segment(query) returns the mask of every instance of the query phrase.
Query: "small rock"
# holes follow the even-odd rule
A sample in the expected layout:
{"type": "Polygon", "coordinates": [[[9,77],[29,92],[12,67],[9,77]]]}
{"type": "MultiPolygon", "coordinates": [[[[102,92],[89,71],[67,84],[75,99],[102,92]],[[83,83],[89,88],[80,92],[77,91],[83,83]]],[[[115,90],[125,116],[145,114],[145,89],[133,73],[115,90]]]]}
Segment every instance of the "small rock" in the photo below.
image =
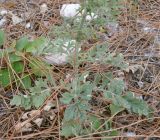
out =
{"type": "MultiPolygon", "coordinates": [[[[72,40],[64,41],[63,39],[60,39],[53,41],[54,46],[56,50],[52,53],[50,52],[45,54],[45,57],[44,55],[43,60],[50,64],[57,65],[58,65],[58,66],[67,64],[68,62],[69,57],[75,52],[76,40],[72,40]]],[[[81,49],[82,48],[77,48],[77,52],[79,52],[81,49]]]]}
{"type": "Polygon", "coordinates": [[[143,96],[142,95],[138,95],[134,93],[133,92],[133,96],[137,99],[143,100],[143,96]]]}
{"type": "MultiPolygon", "coordinates": [[[[67,18],[71,18],[76,16],[80,17],[83,15],[77,11],[81,8],[80,4],[63,4],[61,10],[60,11],[60,15],[63,17],[67,18]]],[[[92,21],[90,20],[97,18],[97,14],[96,16],[95,13],[91,13],[89,16],[89,13],[86,17],[86,20],[88,21],[92,21]]],[[[79,18],[76,20],[79,21],[79,18]]]]}
{"type": "Polygon", "coordinates": [[[21,118],[24,120],[28,120],[27,119],[36,115],[38,116],[40,113],[40,111],[38,110],[34,110],[27,112],[23,114],[21,118]]]}
{"type": "Polygon", "coordinates": [[[84,75],[83,83],[85,83],[87,78],[89,75],[90,74],[85,74],[87,75],[84,75]]]}
{"type": "Polygon", "coordinates": [[[2,9],[1,11],[0,9],[0,15],[4,16],[5,15],[8,13],[6,9],[2,9]]]}
{"type": "Polygon", "coordinates": [[[67,64],[68,60],[67,57],[68,59],[68,55],[64,53],[58,53],[56,54],[49,54],[45,55],[44,59],[47,63],[55,65],[63,65],[67,64]]]}
{"type": "Polygon", "coordinates": [[[6,1],[8,0],[0,0],[1,4],[2,3],[6,1]]]}
{"type": "Polygon", "coordinates": [[[126,136],[131,137],[133,137],[137,135],[133,132],[127,132],[123,134],[126,136]]]}
{"type": "Polygon", "coordinates": [[[38,127],[40,127],[43,121],[43,118],[37,118],[37,119],[33,121],[38,127]]]}
{"type": "Polygon", "coordinates": [[[27,23],[25,26],[25,28],[29,29],[30,27],[31,29],[31,23],[27,23]]]}
{"type": "Polygon", "coordinates": [[[12,17],[13,26],[14,25],[15,25],[20,23],[24,20],[15,15],[11,13],[12,17]]]}
{"type": "Polygon", "coordinates": [[[78,11],[80,8],[81,7],[80,4],[63,4],[61,10],[60,9],[60,14],[62,17],[71,18],[77,15],[78,13],[78,11]]]}
{"type": "Polygon", "coordinates": [[[17,132],[22,131],[22,130],[25,131],[30,131],[30,129],[28,129],[32,126],[31,125],[28,121],[27,123],[28,119],[27,121],[17,123],[14,127],[17,132]]]}
{"type": "Polygon", "coordinates": [[[50,120],[53,120],[54,119],[56,115],[52,115],[51,117],[50,115],[50,120]]]}
{"type": "Polygon", "coordinates": [[[160,35],[156,35],[155,38],[154,43],[158,45],[160,45],[160,35]]]}
{"type": "Polygon", "coordinates": [[[2,18],[0,21],[0,27],[1,27],[8,21],[4,18],[2,18]]]}
{"type": "Polygon", "coordinates": [[[28,114],[29,116],[29,112],[27,112],[23,114],[22,117],[23,120],[27,120],[29,118],[28,114]]]}
{"type": "Polygon", "coordinates": [[[110,22],[112,23],[108,23],[106,26],[106,28],[108,29],[108,33],[110,37],[111,36],[118,32],[120,29],[119,24],[115,22],[110,22]]]}
{"type": "Polygon", "coordinates": [[[32,130],[31,126],[32,128],[32,124],[30,123],[28,123],[24,125],[21,129],[22,132],[31,132],[32,130]]]}
{"type": "Polygon", "coordinates": [[[44,108],[44,111],[48,111],[54,106],[56,106],[50,101],[44,106],[43,110],[44,108]]]}
{"type": "Polygon", "coordinates": [[[138,85],[140,88],[143,88],[144,84],[141,80],[140,82],[139,80],[138,85]]]}
{"type": "Polygon", "coordinates": [[[93,13],[90,14],[92,15],[87,15],[86,18],[87,21],[90,21],[97,18],[98,16],[93,13]]]}
{"type": "Polygon", "coordinates": [[[143,30],[145,33],[148,33],[152,31],[153,30],[149,27],[144,27],[143,30]]]}
{"type": "Polygon", "coordinates": [[[48,9],[48,7],[46,3],[43,3],[40,7],[40,11],[41,13],[45,13],[48,9]]]}
{"type": "Polygon", "coordinates": [[[136,64],[138,65],[133,65],[129,66],[126,70],[127,72],[131,71],[133,74],[139,70],[143,70],[145,69],[141,66],[143,65],[140,65],[136,64]]]}

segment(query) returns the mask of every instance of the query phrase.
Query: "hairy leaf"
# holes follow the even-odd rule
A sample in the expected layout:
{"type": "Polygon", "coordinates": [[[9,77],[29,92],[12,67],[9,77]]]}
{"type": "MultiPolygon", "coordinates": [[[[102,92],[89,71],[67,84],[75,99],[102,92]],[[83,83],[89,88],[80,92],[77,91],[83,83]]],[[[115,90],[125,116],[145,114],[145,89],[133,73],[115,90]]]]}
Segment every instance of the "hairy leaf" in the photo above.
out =
{"type": "Polygon", "coordinates": [[[110,105],[111,115],[115,115],[120,112],[124,110],[124,108],[122,107],[117,106],[117,105],[112,104],[110,105]]]}
{"type": "Polygon", "coordinates": [[[21,96],[19,95],[15,95],[11,101],[10,104],[12,105],[16,105],[17,106],[21,105],[21,96]]]}
{"type": "Polygon", "coordinates": [[[27,37],[26,36],[21,38],[17,41],[15,48],[16,46],[16,50],[21,51],[24,49],[26,49],[29,44],[29,41],[27,37]]]}
{"type": "Polygon", "coordinates": [[[124,85],[125,87],[123,80],[119,79],[113,79],[109,85],[108,88],[108,90],[115,94],[119,94],[118,95],[122,94],[122,93],[124,89],[124,85]]]}
{"type": "Polygon", "coordinates": [[[10,77],[8,69],[2,69],[4,70],[0,70],[0,85],[2,85],[4,87],[8,86],[10,83],[10,77]]]}
{"type": "Polygon", "coordinates": [[[18,61],[16,62],[15,62],[11,64],[13,69],[16,73],[22,73],[24,70],[24,66],[23,62],[18,61]]]}
{"type": "Polygon", "coordinates": [[[4,43],[5,39],[5,35],[4,31],[0,30],[0,48],[4,43]]]}
{"type": "Polygon", "coordinates": [[[72,100],[74,97],[74,95],[70,93],[66,92],[67,93],[63,93],[63,96],[60,100],[61,102],[65,104],[69,104],[72,100]]]}
{"type": "Polygon", "coordinates": [[[11,63],[19,61],[23,60],[22,59],[21,57],[16,55],[17,54],[11,53],[13,54],[9,54],[9,60],[11,63]]]}

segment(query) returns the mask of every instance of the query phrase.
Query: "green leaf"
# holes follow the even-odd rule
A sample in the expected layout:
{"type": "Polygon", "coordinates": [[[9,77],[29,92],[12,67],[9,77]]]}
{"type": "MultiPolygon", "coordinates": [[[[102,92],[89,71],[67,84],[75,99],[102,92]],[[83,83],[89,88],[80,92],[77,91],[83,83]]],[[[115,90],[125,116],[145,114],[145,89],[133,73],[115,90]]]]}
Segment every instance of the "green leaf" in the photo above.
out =
{"type": "Polygon", "coordinates": [[[65,138],[69,138],[67,137],[72,136],[79,135],[81,133],[82,129],[81,125],[80,124],[73,121],[68,121],[70,122],[63,122],[61,133],[61,136],[65,136],[65,138]]]}
{"type": "Polygon", "coordinates": [[[23,60],[22,59],[21,57],[16,55],[17,54],[9,54],[9,58],[11,63],[19,61],[23,60]]]}
{"type": "Polygon", "coordinates": [[[50,81],[50,84],[54,87],[56,87],[57,86],[56,81],[52,75],[52,71],[50,72],[46,75],[47,81],[50,81]]]}
{"type": "Polygon", "coordinates": [[[122,54],[121,53],[119,54],[115,57],[114,56],[111,62],[112,65],[118,67],[122,69],[126,69],[128,65],[125,63],[124,64],[124,59],[122,54]]]}
{"type": "Polygon", "coordinates": [[[110,120],[108,121],[107,119],[105,122],[105,129],[108,130],[112,129],[112,121],[110,120]]]}
{"type": "Polygon", "coordinates": [[[50,89],[48,88],[47,81],[39,78],[36,82],[35,80],[35,86],[31,88],[30,89],[30,95],[32,102],[32,106],[36,106],[34,107],[38,108],[43,105],[44,102],[47,98],[48,97],[50,96],[50,89]]]}
{"type": "Polygon", "coordinates": [[[61,102],[65,104],[69,104],[72,100],[74,97],[75,96],[71,93],[65,92],[67,93],[63,93],[63,95],[61,96],[63,96],[60,100],[61,102]]]}
{"type": "Polygon", "coordinates": [[[151,109],[150,109],[145,101],[141,99],[135,98],[132,92],[127,92],[127,94],[123,97],[126,101],[127,100],[131,107],[129,108],[128,109],[135,113],[140,114],[138,115],[143,115],[147,116],[150,115],[151,111],[151,109]]]}
{"type": "Polygon", "coordinates": [[[102,87],[104,87],[108,85],[111,80],[112,78],[113,80],[113,74],[111,72],[107,72],[107,73],[102,74],[102,87]]]}
{"type": "Polygon", "coordinates": [[[22,85],[20,86],[26,89],[32,88],[31,87],[31,81],[30,77],[25,74],[22,79],[23,84],[24,86],[24,87],[23,86],[22,85]]]}
{"type": "Polygon", "coordinates": [[[35,82],[35,86],[33,87],[31,87],[31,80],[29,76],[29,75],[22,77],[22,81],[25,87],[30,89],[30,94],[26,95],[21,94],[21,103],[19,103],[14,105],[20,106],[26,109],[26,110],[32,108],[30,107],[34,107],[38,108],[43,105],[44,101],[46,100],[49,95],[50,97],[50,89],[48,88],[47,81],[43,80],[44,79],[39,79],[39,80],[35,82]]]}
{"type": "Polygon", "coordinates": [[[110,105],[111,115],[115,115],[124,110],[124,108],[122,107],[117,106],[117,105],[112,104],[110,105]]]}
{"type": "Polygon", "coordinates": [[[26,49],[29,43],[29,41],[27,37],[24,37],[20,38],[17,42],[15,48],[16,46],[16,50],[21,51],[24,49],[26,49]]]}
{"type": "Polygon", "coordinates": [[[18,61],[16,62],[15,62],[11,64],[12,66],[12,67],[16,73],[22,73],[24,70],[24,64],[22,62],[18,61]]]}
{"type": "Polygon", "coordinates": [[[113,104],[117,105],[118,106],[123,107],[127,109],[130,109],[131,107],[130,103],[120,95],[115,95],[113,99],[111,100],[113,100],[113,104]]]}
{"type": "Polygon", "coordinates": [[[114,130],[110,132],[109,136],[118,136],[119,134],[119,132],[115,130],[114,130]]]}
{"type": "Polygon", "coordinates": [[[45,72],[48,70],[46,70],[48,67],[48,65],[47,65],[41,61],[39,61],[35,59],[34,59],[29,63],[29,67],[31,67],[33,73],[37,76],[45,76],[45,72]]]}
{"type": "Polygon", "coordinates": [[[97,85],[99,84],[102,78],[102,77],[99,73],[95,73],[94,83],[97,85]]]}
{"type": "Polygon", "coordinates": [[[13,96],[13,98],[10,103],[10,105],[14,105],[19,106],[21,105],[21,96],[20,95],[17,95],[13,96]]]}
{"type": "Polygon", "coordinates": [[[44,91],[42,87],[41,97],[42,95],[43,97],[46,101],[46,98],[50,96],[50,92],[51,90],[47,87],[49,86],[44,87],[46,88],[44,91]]]}
{"type": "Polygon", "coordinates": [[[75,119],[76,116],[77,118],[76,114],[77,116],[76,111],[76,106],[74,105],[70,105],[70,106],[66,108],[64,115],[64,121],[69,121],[75,119]]]}
{"type": "Polygon", "coordinates": [[[2,85],[4,87],[8,86],[10,84],[10,80],[9,73],[8,69],[2,69],[4,70],[0,70],[0,85],[2,85]]]}
{"type": "Polygon", "coordinates": [[[0,30],[0,45],[1,47],[4,43],[5,39],[5,35],[4,31],[0,30]]]}
{"type": "Polygon", "coordinates": [[[32,96],[32,101],[33,107],[34,105],[37,109],[38,108],[43,105],[43,104],[45,100],[45,98],[41,95],[34,95],[36,96],[32,96]]]}
{"type": "Polygon", "coordinates": [[[91,124],[91,129],[95,130],[94,131],[98,129],[101,125],[100,119],[97,117],[92,115],[92,116],[89,117],[89,121],[91,124]]]}
{"type": "Polygon", "coordinates": [[[3,58],[5,54],[5,51],[4,50],[0,50],[0,58],[3,58]]]}
{"type": "Polygon", "coordinates": [[[24,108],[26,109],[24,110],[26,110],[30,109],[32,105],[30,96],[26,95],[23,95],[21,98],[21,105],[20,106],[24,108]]]}
{"type": "Polygon", "coordinates": [[[108,88],[108,90],[114,93],[114,94],[118,94],[118,95],[122,94],[123,89],[124,91],[124,85],[125,87],[123,80],[119,79],[113,79],[109,85],[108,88]]]}
{"type": "Polygon", "coordinates": [[[47,82],[48,81],[41,79],[43,78],[39,78],[39,79],[35,81],[35,83],[36,87],[45,88],[47,88],[48,87],[47,82]]]}
{"type": "Polygon", "coordinates": [[[38,38],[32,42],[30,44],[26,49],[26,52],[29,52],[34,54],[39,55],[43,53],[43,49],[45,48],[46,38],[42,37],[40,37],[38,38]]]}
{"type": "Polygon", "coordinates": [[[92,96],[91,96],[93,88],[93,84],[90,84],[90,82],[86,82],[85,84],[81,85],[81,95],[80,95],[83,100],[90,100],[92,96]]]}
{"type": "Polygon", "coordinates": [[[112,93],[113,94],[112,92],[108,90],[109,91],[105,91],[104,94],[105,98],[110,99],[110,101],[113,97],[112,93]]]}
{"type": "Polygon", "coordinates": [[[73,133],[73,127],[70,125],[65,125],[67,126],[63,126],[61,131],[61,135],[66,137],[67,139],[70,135],[71,136],[75,135],[73,133]]]}

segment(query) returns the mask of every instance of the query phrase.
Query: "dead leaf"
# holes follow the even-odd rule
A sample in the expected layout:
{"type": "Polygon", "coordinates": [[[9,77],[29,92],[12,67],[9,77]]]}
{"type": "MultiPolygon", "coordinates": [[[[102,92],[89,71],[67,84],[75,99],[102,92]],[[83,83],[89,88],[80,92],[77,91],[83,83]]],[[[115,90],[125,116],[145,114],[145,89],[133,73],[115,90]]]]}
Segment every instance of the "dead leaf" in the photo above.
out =
{"type": "Polygon", "coordinates": [[[43,121],[43,118],[37,118],[37,119],[33,121],[38,127],[40,127],[43,121]]]}
{"type": "Polygon", "coordinates": [[[133,74],[137,71],[139,70],[143,70],[145,69],[141,66],[143,65],[132,65],[128,67],[125,71],[127,72],[131,71],[133,74]]]}

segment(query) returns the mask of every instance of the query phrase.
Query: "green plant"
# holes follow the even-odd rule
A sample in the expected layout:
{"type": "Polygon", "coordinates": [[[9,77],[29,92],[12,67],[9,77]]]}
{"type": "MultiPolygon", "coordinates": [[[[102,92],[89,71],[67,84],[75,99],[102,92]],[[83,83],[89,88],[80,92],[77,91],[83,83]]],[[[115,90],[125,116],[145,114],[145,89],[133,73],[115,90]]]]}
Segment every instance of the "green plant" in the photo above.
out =
{"type": "MultiPolygon", "coordinates": [[[[125,90],[125,83],[119,78],[115,78],[111,72],[107,73],[99,73],[95,74],[88,70],[88,71],[83,74],[78,74],[78,68],[81,64],[85,63],[90,64],[96,63],[102,65],[106,65],[114,67],[119,69],[124,70],[128,67],[128,64],[124,62],[123,54],[110,53],[107,43],[100,44],[102,45],[97,45],[85,52],[81,51],[82,52],[76,52],[76,60],[71,58],[71,65],[75,65],[74,61],[76,61],[75,77],[72,82],[66,85],[68,92],[62,93],[62,97],[60,100],[62,103],[68,105],[64,113],[64,117],[62,121],[62,128],[61,135],[66,137],[80,135],[96,131],[107,129],[112,129],[112,119],[115,115],[124,110],[128,110],[131,113],[136,113],[139,115],[149,116],[152,111],[148,106],[146,102],[141,99],[135,97],[134,93],[125,90]],[[106,121],[106,126],[102,128],[100,126],[102,125],[102,121],[93,115],[89,113],[92,109],[90,102],[92,98],[93,93],[96,94],[103,94],[105,100],[109,101],[109,109],[111,112],[111,119],[106,121]],[[86,77],[92,77],[91,80],[86,80],[86,77]],[[93,118],[96,119],[93,124],[93,118]]],[[[70,31],[70,35],[66,34],[67,36],[71,37],[73,31],[75,36],[73,38],[80,42],[84,39],[80,38],[85,34],[85,38],[90,38],[98,32],[91,26],[92,22],[89,23],[85,21],[86,13],[90,13],[95,12],[99,17],[104,19],[104,14],[107,10],[111,14],[109,18],[113,21],[119,12],[119,8],[116,4],[121,1],[105,1],[101,0],[97,1],[93,1],[87,0],[82,3],[82,9],[79,10],[84,12],[82,14],[81,22],[77,23],[77,20],[71,27],[77,27],[70,31]],[[85,31],[83,34],[83,29],[88,29],[92,30],[92,35],[87,35],[85,31]],[[106,4],[108,9],[102,6],[106,4]],[[115,12],[111,11],[115,9],[115,12]]],[[[109,136],[117,135],[118,134],[117,130],[107,134],[109,136]]],[[[67,37],[62,35],[58,34],[57,37],[67,37]]],[[[92,21],[100,20],[98,19],[92,21]]]]}
{"type": "MultiPolygon", "coordinates": [[[[60,26],[54,26],[54,40],[49,40],[45,38],[41,37],[29,42],[27,37],[20,38],[13,47],[3,49],[0,54],[0,58],[5,62],[3,67],[0,71],[0,82],[4,88],[12,83],[27,88],[25,96],[21,91],[19,95],[14,95],[10,105],[15,105],[27,109],[31,109],[31,107],[39,108],[50,95],[50,89],[48,85],[51,81],[51,75],[47,80],[48,69],[49,69],[48,65],[38,58],[39,56],[49,52],[58,53],[65,53],[66,49],[71,49],[75,50],[70,55],[69,63],[73,68],[73,78],[68,82],[63,82],[63,79],[55,82],[65,89],[60,91],[61,93],[60,103],[66,106],[61,125],[61,135],[67,138],[67,137],[81,135],[99,131],[112,130],[112,121],[115,115],[125,110],[131,113],[135,113],[141,116],[149,116],[152,111],[144,100],[135,97],[133,93],[125,89],[125,84],[123,80],[115,77],[113,71],[116,69],[123,71],[129,66],[125,61],[123,55],[121,54],[111,52],[106,42],[101,42],[93,45],[85,50],[82,45],[84,41],[95,38],[97,40],[100,38],[97,27],[105,26],[106,22],[115,22],[117,16],[120,12],[119,10],[122,6],[119,4],[122,0],[82,0],[80,12],[83,15],[70,20],[68,19],[60,26]],[[95,114],[94,115],[92,103],[94,100],[93,95],[101,95],[106,107],[105,109],[110,111],[110,118],[102,119],[95,114]],[[88,67],[96,65],[101,66],[107,67],[109,72],[94,72],[88,67]],[[93,11],[97,17],[91,21],[86,20],[87,14],[92,15],[93,11]],[[79,70],[83,64],[86,66],[86,70],[84,71],[79,70]],[[64,44],[69,42],[68,48],[64,48],[64,44]],[[42,69],[48,67],[42,72],[38,69],[42,69]],[[71,43],[71,39],[76,41],[71,43]],[[82,51],[77,51],[80,47],[82,51]],[[37,77],[42,78],[37,80],[37,77]],[[33,76],[31,81],[31,75],[33,76]]],[[[0,35],[0,45],[4,45],[5,35],[1,30],[0,35]]],[[[118,135],[118,131],[111,131],[104,136],[114,136],[118,135]]]]}
{"type": "Polygon", "coordinates": [[[40,37],[32,41],[30,41],[27,37],[23,37],[18,40],[15,45],[13,45],[10,47],[6,47],[4,44],[5,39],[5,35],[3,31],[0,31],[0,39],[1,47],[3,44],[3,49],[1,49],[0,53],[0,57],[2,65],[1,69],[0,70],[0,85],[4,88],[11,87],[16,84],[16,87],[19,91],[20,95],[14,95],[12,100],[11,101],[11,105],[14,105],[22,107],[26,109],[31,109],[29,108],[34,107],[39,108],[50,94],[50,90],[47,85],[47,82],[42,80],[42,76],[47,78],[51,77],[50,74],[50,66],[44,62],[39,58],[40,54],[42,54],[43,50],[46,46],[48,42],[46,38],[42,37],[40,37]],[[25,95],[21,92],[24,88],[25,90],[25,95]],[[34,81],[38,78],[41,78],[37,81],[34,81]],[[27,94],[28,92],[29,90],[29,94],[27,94]]]}
{"type": "Polygon", "coordinates": [[[83,129],[82,130],[82,125],[79,124],[83,123],[88,118],[87,113],[90,109],[89,100],[91,99],[91,95],[93,90],[93,84],[88,81],[88,82],[83,83],[85,74],[79,77],[73,80],[73,81],[71,84],[67,85],[68,91],[64,93],[63,94],[61,100],[62,103],[69,105],[66,109],[64,114],[64,118],[62,122],[63,124],[62,131],[62,135],[67,136],[78,134],[81,134],[83,129]]]}
{"type": "Polygon", "coordinates": [[[38,109],[39,107],[43,105],[44,101],[50,96],[50,89],[47,84],[47,81],[45,80],[40,79],[36,81],[35,80],[35,85],[34,87],[30,87],[29,92],[27,95],[24,95],[21,93],[18,95],[13,96],[13,98],[10,103],[12,105],[14,105],[22,107],[26,109],[27,111],[27,109],[31,109],[31,107],[34,107],[38,109]]]}
{"type": "Polygon", "coordinates": [[[51,33],[54,37],[58,38],[60,37],[62,38],[75,39],[79,42],[82,42],[80,41],[90,39],[92,38],[96,38],[96,39],[100,36],[97,34],[97,30],[95,30],[94,26],[98,27],[96,28],[102,27],[106,25],[106,23],[111,23],[115,22],[116,23],[117,18],[120,13],[120,9],[123,8],[122,4],[123,0],[111,0],[113,1],[107,0],[82,0],[81,3],[81,7],[79,10],[79,14],[80,12],[82,16],[77,16],[72,19],[65,19],[62,25],[60,26],[53,26],[53,29],[51,33]],[[93,17],[91,21],[87,21],[86,18],[86,17],[90,15],[90,17],[93,17]],[[94,12],[94,16],[93,14],[94,12]]]}
{"type": "MultiPolygon", "coordinates": [[[[36,75],[40,76],[44,75],[49,72],[48,71],[49,67],[44,62],[37,58],[42,53],[47,41],[45,38],[41,37],[36,39],[32,41],[29,41],[27,37],[22,37],[17,41],[15,45],[13,45],[10,47],[3,47],[0,52],[0,57],[2,64],[2,66],[0,70],[0,85],[3,85],[1,86],[6,87],[12,84],[16,84],[18,88],[20,85],[22,88],[27,89],[31,87],[31,76],[36,75]],[[40,72],[39,69],[39,68],[42,68],[40,72]]],[[[2,46],[4,44],[5,36],[4,32],[2,31],[0,31],[0,41],[2,46]]]]}
{"type": "MultiPolygon", "coordinates": [[[[113,118],[115,115],[124,110],[128,110],[131,113],[135,113],[141,116],[143,115],[149,117],[152,111],[148,106],[146,102],[142,99],[136,98],[133,93],[125,90],[125,84],[122,79],[114,78],[111,72],[107,73],[102,73],[92,74],[88,70],[88,72],[81,75],[77,76],[78,78],[72,80],[74,81],[67,85],[66,84],[67,90],[67,92],[63,93],[62,96],[61,100],[60,100],[62,103],[67,105],[62,123],[62,130],[61,134],[66,137],[71,136],[84,134],[100,130],[108,129],[112,129],[111,125],[112,123],[112,119],[110,121],[106,120],[106,127],[102,129],[103,128],[99,129],[103,122],[96,117],[91,115],[89,115],[92,108],[90,102],[92,98],[93,93],[96,94],[103,94],[104,98],[104,100],[107,100],[110,104],[109,103],[109,108],[111,112],[111,118],[113,118]],[[90,76],[94,79],[91,81],[86,81],[86,76],[90,76]],[[95,122],[94,120],[94,125],[91,118],[95,117],[95,122]],[[86,124],[91,123],[90,126],[86,124]]],[[[117,134],[118,132],[114,133],[113,131],[113,134],[117,134]]]]}

